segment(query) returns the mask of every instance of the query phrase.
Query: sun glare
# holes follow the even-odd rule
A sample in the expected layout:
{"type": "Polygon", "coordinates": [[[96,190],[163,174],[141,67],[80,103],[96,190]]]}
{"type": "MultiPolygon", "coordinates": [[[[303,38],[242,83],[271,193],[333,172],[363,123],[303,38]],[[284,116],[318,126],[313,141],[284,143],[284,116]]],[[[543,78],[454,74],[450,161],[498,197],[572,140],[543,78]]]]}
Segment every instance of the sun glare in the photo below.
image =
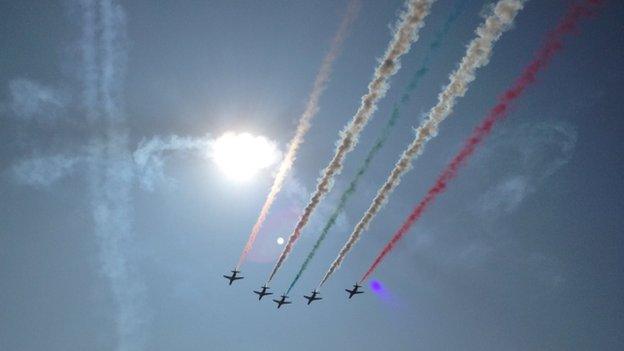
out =
{"type": "Polygon", "coordinates": [[[280,157],[280,153],[273,142],[262,136],[254,136],[248,133],[242,133],[238,134],[231,132],[227,132],[214,141],[211,146],[211,156],[213,160],[224,174],[230,179],[237,181],[248,181],[254,178],[258,172],[276,163],[280,157]]]}

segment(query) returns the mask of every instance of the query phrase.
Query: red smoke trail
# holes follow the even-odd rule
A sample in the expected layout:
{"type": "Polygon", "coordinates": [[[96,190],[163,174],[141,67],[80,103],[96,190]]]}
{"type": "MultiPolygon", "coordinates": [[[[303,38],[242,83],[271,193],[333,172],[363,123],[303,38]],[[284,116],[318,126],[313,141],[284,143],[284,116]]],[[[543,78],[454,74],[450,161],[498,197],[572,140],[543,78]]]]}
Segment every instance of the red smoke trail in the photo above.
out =
{"type": "Polygon", "coordinates": [[[319,101],[329,82],[332,71],[333,63],[337,59],[342,47],[344,41],[352,24],[355,20],[359,12],[360,4],[359,0],[351,0],[348,6],[348,10],[341,23],[337,32],[333,38],[329,52],[326,55],[319,71],[317,75],[305,109],[299,120],[295,135],[290,142],[287,151],[276,175],[272,186],[258,217],[257,221],[254,225],[236,266],[237,271],[245,260],[247,255],[252,249],[259,232],[264,223],[275,200],[282,188],[287,176],[295,161],[299,148],[303,144],[305,136],[309,130],[313,119],[319,110],[319,101]]]}
{"type": "Polygon", "coordinates": [[[511,103],[521,96],[525,89],[535,82],[537,73],[546,67],[553,57],[563,46],[563,38],[576,30],[578,22],[582,19],[588,17],[594,13],[594,7],[600,4],[602,0],[587,0],[582,3],[575,4],[568,11],[555,30],[548,34],[545,44],[536,54],[532,62],[528,65],[512,87],[499,97],[499,103],[491,109],[489,113],[481,123],[474,131],[464,146],[447,167],[441,174],[434,185],[428,192],[381,251],[367,271],[361,278],[360,283],[368,279],[385,257],[408,232],[413,224],[418,220],[430,204],[435,200],[437,196],[445,191],[448,183],[455,178],[459,169],[475,151],[477,147],[490,133],[495,123],[507,116],[511,103]]]}

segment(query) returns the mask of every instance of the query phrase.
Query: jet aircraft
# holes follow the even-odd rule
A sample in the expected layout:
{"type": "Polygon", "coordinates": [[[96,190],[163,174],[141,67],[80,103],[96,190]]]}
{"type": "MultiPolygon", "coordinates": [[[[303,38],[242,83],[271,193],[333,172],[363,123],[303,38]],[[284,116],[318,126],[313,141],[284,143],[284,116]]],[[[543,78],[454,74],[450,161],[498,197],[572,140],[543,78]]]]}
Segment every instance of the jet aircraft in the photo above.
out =
{"type": "Polygon", "coordinates": [[[281,299],[279,300],[273,299],[273,301],[277,303],[277,308],[279,309],[282,305],[286,304],[290,304],[292,302],[286,300],[288,297],[285,295],[281,295],[281,299]]]}
{"type": "Polygon", "coordinates": [[[258,291],[254,290],[253,292],[259,296],[258,299],[259,300],[261,300],[264,296],[268,295],[272,295],[273,293],[265,291],[270,288],[266,286],[266,284],[261,287],[261,291],[258,291]]]}
{"type": "Polygon", "coordinates": [[[308,296],[304,295],[304,298],[308,300],[307,305],[308,305],[312,302],[317,300],[321,300],[322,299],[321,297],[317,297],[318,294],[320,294],[316,289],[312,292],[311,296],[308,296]]]}
{"type": "Polygon", "coordinates": [[[356,284],[353,285],[353,289],[352,290],[346,289],[344,290],[347,291],[349,294],[349,299],[351,299],[354,295],[363,293],[363,291],[358,290],[361,286],[356,283],[356,284]]]}
{"type": "Polygon", "coordinates": [[[241,272],[237,270],[231,270],[232,274],[231,276],[223,275],[223,277],[229,280],[229,285],[231,285],[233,281],[241,279],[243,279],[243,277],[241,276],[237,276],[238,272],[239,273],[241,272]]]}

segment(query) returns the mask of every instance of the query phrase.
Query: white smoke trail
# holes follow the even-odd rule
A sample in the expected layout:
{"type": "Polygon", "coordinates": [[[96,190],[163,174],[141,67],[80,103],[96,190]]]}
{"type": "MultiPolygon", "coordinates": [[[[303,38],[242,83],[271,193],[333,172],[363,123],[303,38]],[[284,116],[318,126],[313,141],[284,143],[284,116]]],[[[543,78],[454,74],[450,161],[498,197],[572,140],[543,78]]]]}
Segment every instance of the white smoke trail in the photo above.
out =
{"type": "Polygon", "coordinates": [[[384,55],[376,69],[372,80],[368,86],[368,92],[362,97],[360,106],[350,122],[340,133],[340,139],[332,159],[328,166],[324,170],[322,176],[318,181],[316,188],[289,238],[270,275],[268,281],[272,279],[285,260],[300,236],[302,230],[308,222],[310,217],[322,199],[330,190],[334,176],[340,172],[344,159],[357,143],[359,134],[365,126],[376,109],[378,100],[384,96],[388,87],[388,80],[400,69],[400,58],[409,51],[411,44],[418,39],[418,30],[424,26],[424,19],[429,13],[431,5],[436,0],[408,0],[407,8],[401,15],[392,39],[384,55]]]}
{"type": "Polygon", "coordinates": [[[392,192],[400,182],[402,176],[412,168],[412,159],[421,153],[426,142],[437,134],[438,125],[450,115],[457,98],[464,96],[470,83],[475,79],[475,73],[478,68],[487,65],[494,44],[511,25],[516,15],[523,7],[525,0],[500,0],[493,9],[492,12],[476,30],[477,37],[469,44],[466,54],[455,72],[451,74],[449,83],[439,95],[437,105],[431,109],[426,119],[417,129],[415,138],[402,155],[387,179],[378,192],[368,209],[358,223],[321,281],[319,287],[330,277],[341,264],[346,256],[360,237],[362,232],[367,229],[369,224],[385,203],[392,192]]]}
{"type": "Polygon", "coordinates": [[[208,136],[196,138],[197,137],[183,137],[175,135],[172,135],[165,139],[158,136],[148,140],[142,140],[133,154],[134,162],[140,167],[145,167],[151,158],[158,157],[165,151],[178,151],[201,150],[207,150],[213,140],[208,136]]]}
{"type": "Polygon", "coordinates": [[[181,151],[206,152],[214,141],[207,135],[199,138],[193,137],[181,137],[176,135],[172,135],[167,138],[163,138],[157,136],[151,139],[141,141],[133,154],[134,161],[138,180],[142,188],[149,191],[153,190],[156,183],[166,180],[164,173],[164,160],[163,153],[170,151],[181,151]]]}
{"type": "Polygon", "coordinates": [[[121,7],[110,0],[82,0],[80,4],[83,11],[83,28],[82,45],[84,65],[84,102],[89,121],[94,129],[102,132],[93,137],[89,150],[89,182],[95,232],[99,242],[103,274],[109,279],[118,314],[115,320],[118,337],[118,350],[141,350],[144,346],[144,287],[131,265],[129,252],[133,244],[131,219],[132,209],[130,202],[130,193],[133,176],[133,166],[128,144],[128,134],[121,100],[122,86],[126,58],[125,15],[121,7]]]}
{"type": "Polygon", "coordinates": [[[327,85],[331,74],[333,64],[337,57],[350,27],[357,16],[360,6],[360,0],[351,0],[348,6],[348,10],[341,23],[337,32],[332,41],[329,51],[324,58],[320,69],[315,79],[313,87],[307,102],[306,107],[299,120],[296,132],[289,144],[288,149],[275,177],[272,186],[258,217],[256,222],[252,228],[250,235],[237,264],[236,269],[238,270],[251,250],[258,234],[278,194],[282,188],[285,180],[295,160],[300,146],[304,141],[304,137],[311,126],[311,121],[319,110],[319,100],[327,85]]]}

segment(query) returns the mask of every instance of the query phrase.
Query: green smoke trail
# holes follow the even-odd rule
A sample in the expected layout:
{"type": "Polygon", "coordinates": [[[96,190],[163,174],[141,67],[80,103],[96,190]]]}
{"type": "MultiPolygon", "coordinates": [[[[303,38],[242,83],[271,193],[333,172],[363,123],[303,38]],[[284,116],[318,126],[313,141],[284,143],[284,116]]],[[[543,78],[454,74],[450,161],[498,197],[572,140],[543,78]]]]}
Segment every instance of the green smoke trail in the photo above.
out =
{"type": "Polygon", "coordinates": [[[445,39],[453,24],[464,10],[469,0],[458,0],[453,10],[444,23],[442,29],[436,33],[433,41],[429,45],[428,51],[422,61],[421,66],[414,74],[411,78],[400,99],[400,103],[394,105],[391,116],[366,157],[364,161],[351,181],[347,189],[343,192],[337,205],[323,228],[319,237],[305,259],[295,277],[287,290],[286,295],[288,295],[303,273],[315,255],[318,249],[335,223],[338,217],[343,210],[350,197],[355,193],[358,184],[361,178],[367,171],[373,159],[383,146],[387,140],[393,127],[395,126],[400,116],[400,107],[409,102],[412,92],[419,86],[421,79],[425,76],[429,69],[429,63],[431,55],[439,48],[445,39]]]}

